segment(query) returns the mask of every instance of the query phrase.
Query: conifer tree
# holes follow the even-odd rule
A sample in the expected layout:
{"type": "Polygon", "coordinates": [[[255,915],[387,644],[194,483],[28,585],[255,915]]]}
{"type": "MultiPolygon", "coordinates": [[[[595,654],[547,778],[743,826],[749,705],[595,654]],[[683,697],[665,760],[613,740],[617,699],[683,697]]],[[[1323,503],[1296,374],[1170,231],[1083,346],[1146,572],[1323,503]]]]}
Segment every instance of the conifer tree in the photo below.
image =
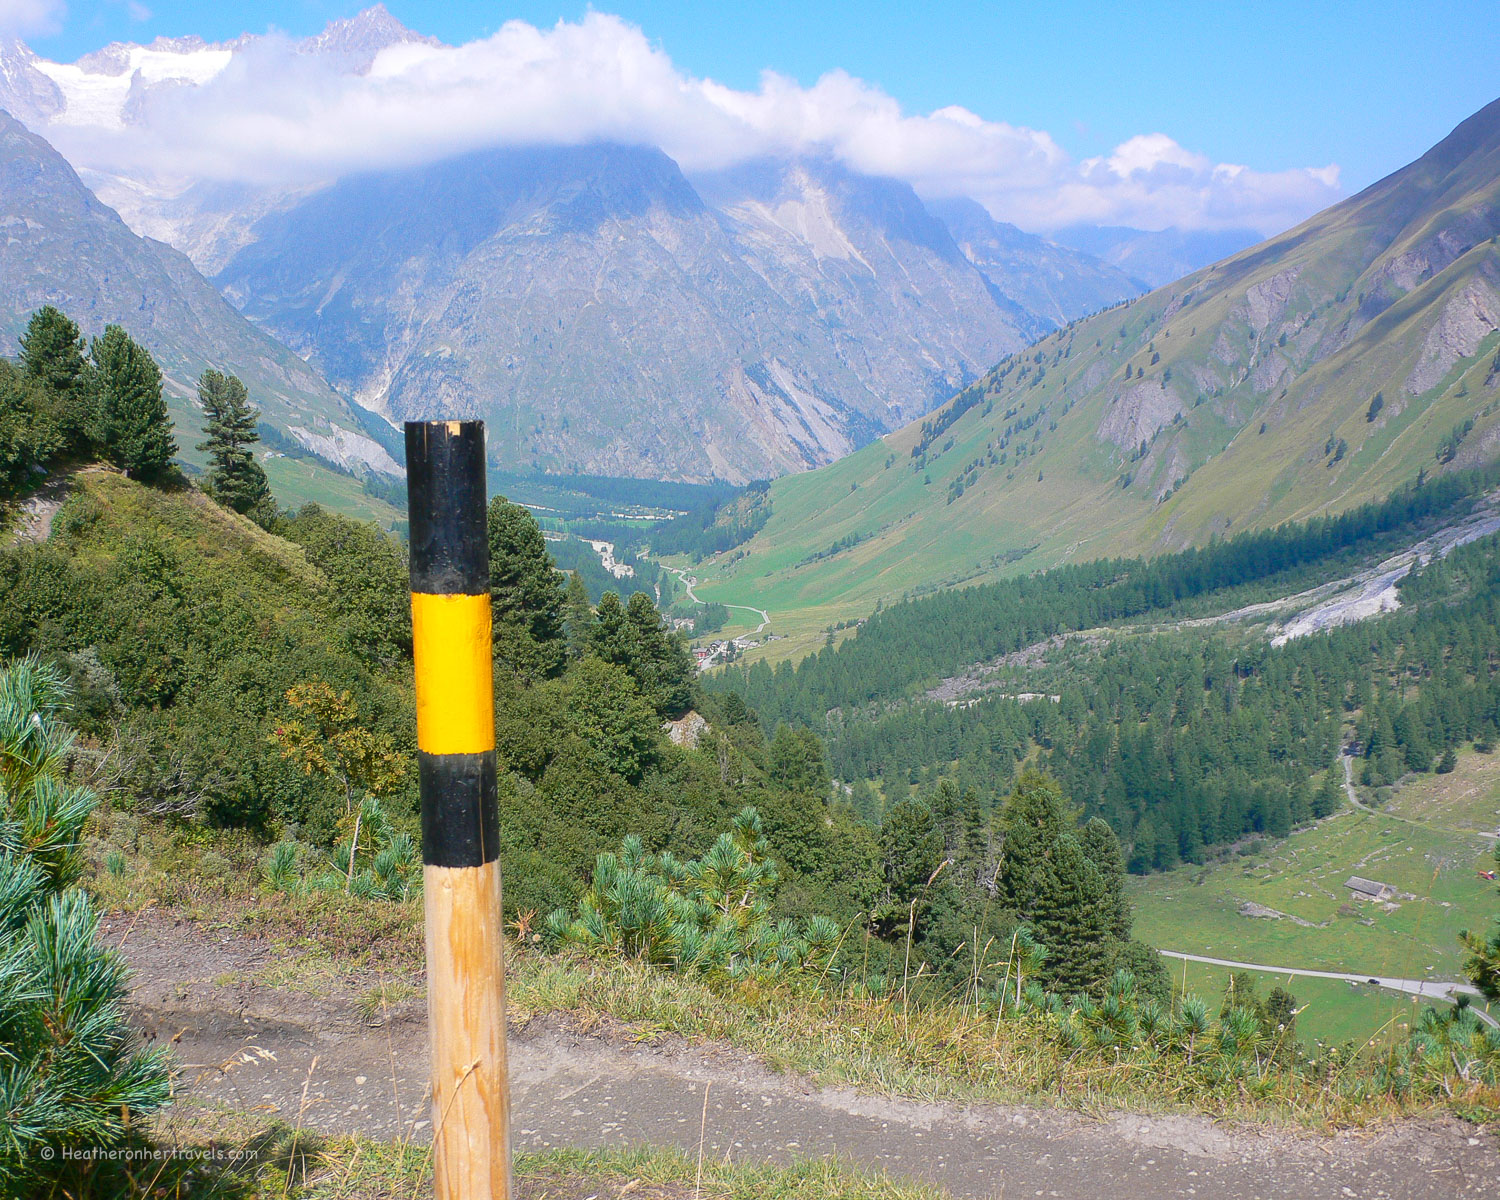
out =
{"type": "Polygon", "coordinates": [[[487,514],[487,532],[490,561],[494,644],[496,660],[524,679],[551,678],[561,673],[566,663],[565,595],[563,579],[546,548],[546,542],[534,518],[525,508],[497,495],[490,503],[487,514]]]}
{"type": "Polygon", "coordinates": [[[55,421],[48,419],[52,405],[43,387],[6,361],[0,359],[0,493],[23,484],[29,478],[31,466],[47,461],[61,449],[62,441],[55,421]]]}
{"type": "Polygon", "coordinates": [[[1129,941],[1131,917],[1124,891],[1122,854],[1111,830],[1097,819],[1080,830],[1056,781],[1030,768],[1023,772],[1001,810],[999,827],[1004,839],[997,883],[999,898],[1022,924],[1029,927],[1048,952],[1041,979],[1050,987],[1063,992],[1091,989],[1100,983],[1138,945],[1129,941]]]}
{"type": "Polygon", "coordinates": [[[918,898],[927,881],[942,861],[943,845],[930,806],[920,799],[911,798],[898,801],[886,815],[879,831],[888,901],[894,908],[903,908],[918,898]]]}
{"type": "Polygon", "coordinates": [[[211,466],[207,479],[208,490],[222,503],[240,513],[247,512],[270,498],[269,482],[251,447],[260,440],[256,427],[260,413],[249,403],[245,384],[236,376],[209,369],[200,376],[197,387],[198,400],[204,411],[206,441],[196,447],[209,453],[211,466]]]}
{"type": "Polygon", "coordinates": [[[590,634],[589,651],[604,661],[616,665],[628,667],[632,660],[630,628],[624,604],[617,593],[607,592],[602,596],[596,611],[596,617],[590,634]]]}
{"type": "Polygon", "coordinates": [[[56,423],[66,452],[80,453],[88,451],[97,432],[97,415],[94,395],[84,354],[85,344],[77,325],[57,308],[47,305],[33,313],[26,331],[20,338],[20,361],[24,373],[43,387],[53,401],[56,423]]]}
{"type": "Polygon", "coordinates": [[[1088,821],[1079,832],[1079,841],[1085,854],[1099,871],[1104,890],[1102,901],[1109,936],[1122,941],[1129,938],[1132,924],[1131,908],[1125,892],[1126,874],[1124,859],[1118,839],[1111,827],[1100,818],[1096,817],[1088,821]]]}
{"type": "Polygon", "coordinates": [[[589,651],[606,662],[626,667],[642,694],[663,717],[676,717],[686,711],[691,702],[695,666],[680,637],[667,628],[649,595],[637,591],[626,605],[615,592],[607,592],[601,599],[589,638],[589,651]]]}
{"type": "Polygon", "coordinates": [[[811,730],[795,729],[781,723],[777,728],[770,743],[767,756],[767,774],[775,783],[789,791],[820,797],[825,796],[831,784],[823,744],[811,730]]]}
{"type": "Polygon", "coordinates": [[[1072,834],[1066,834],[1054,843],[1046,870],[1038,876],[1032,925],[1038,941],[1049,949],[1044,974],[1049,987],[1064,994],[1087,990],[1102,982],[1111,969],[1116,941],[1109,936],[1112,919],[1107,883],[1072,834]]]}
{"type": "Polygon", "coordinates": [[[1329,768],[1324,774],[1313,800],[1312,811],[1314,817],[1321,819],[1332,815],[1342,807],[1345,796],[1343,784],[1342,769],[1341,764],[1329,768]]]}
{"type": "Polygon", "coordinates": [[[1000,900],[1023,921],[1034,920],[1041,890],[1045,885],[1044,874],[1050,870],[1051,849],[1068,829],[1069,823],[1060,788],[1054,781],[1033,770],[1022,773],[1002,807],[1000,821],[1004,842],[1002,862],[997,884],[1000,900]]]}
{"type": "Polygon", "coordinates": [[[564,596],[564,620],[569,658],[575,660],[581,659],[587,652],[595,624],[595,617],[581,573],[577,570],[570,572],[564,596]]]}
{"type": "Polygon", "coordinates": [[[111,325],[91,346],[91,358],[98,375],[105,455],[131,477],[149,479],[165,473],[177,449],[162,391],[161,373],[151,356],[118,325],[111,325]]]}
{"type": "Polygon", "coordinates": [[[625,607],[632,646],[632,671],[644,695],[651,700],[661,715],[676,718],[690,707],[695,666],[680,637],[666,625],[650,596],[643,592],[636,592],[625,607]]]}

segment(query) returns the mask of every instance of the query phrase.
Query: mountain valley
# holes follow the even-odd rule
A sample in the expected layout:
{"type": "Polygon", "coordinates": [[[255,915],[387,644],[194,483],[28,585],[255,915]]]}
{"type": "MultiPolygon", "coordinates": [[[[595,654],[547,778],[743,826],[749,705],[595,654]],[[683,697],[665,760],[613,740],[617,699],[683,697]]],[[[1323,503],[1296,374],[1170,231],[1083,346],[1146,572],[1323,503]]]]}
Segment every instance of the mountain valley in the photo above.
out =
{"type": "Polygon", "coordinates": [[[1343,511],[1409,483],[1493,461],[1500,427],[1500,107],[1499,102],[1474,115],[1420,160],[1290,231],[1130,302],[1068,325],[1007,359],[943,408],[830,467],[773,483],[769,518],[753,539],[699,568],[703,595],[834,623],[906,594],[1092,558],[1163,552],[1233,533],[1343,511]]]}

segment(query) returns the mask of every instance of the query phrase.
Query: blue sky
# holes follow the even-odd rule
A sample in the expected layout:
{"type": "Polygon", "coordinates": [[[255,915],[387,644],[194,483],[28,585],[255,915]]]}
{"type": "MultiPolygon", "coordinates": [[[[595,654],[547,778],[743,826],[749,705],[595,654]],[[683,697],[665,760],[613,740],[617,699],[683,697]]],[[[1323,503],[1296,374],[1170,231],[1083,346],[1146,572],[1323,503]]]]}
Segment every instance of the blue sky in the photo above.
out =
{"type": "MultiPolygon", "coordinates": [[[[1500,12],[1490,3],[1121,3],[853,3],[764,0],[755,3],[625,0],[593,6],[636,23],[685,70],[748,89],[768,66],[810,85],[824,72],[841,66],[919,112],[958,103],[987,118],[1043,129],[1078,157],[1105,151],[1134,134],[1160,131],[1218,161],[1240,162],[1261,169],[1339,162],[1346,185],[1358,188],[1410,160],[1472,112],[1500,94],[1500,12]]],[[[366,6],[338,0],[140,0],[70,0],[60,34],[29,39],[46,56],[70,60],[109,41],[195,33],[217,40],[274,26],[300,36],[366,6]]],[[[583,15],[589,5],[479,0],[389,0],[387,7],[408,26],[455,44],[485,36],[513,17],[544,26],[583,15]]]]}
{"type": "MultiPolygon", "coordinates": [[[[632,32],[587,14],[614,14],[644,34],[642,45],[669,67],[662,93],[623,105],[685,166],[711,164],[712,124],[686,112],[661,113],[677,80],[684,90],[711,91],[708,80],[736,90],[734,119],[756,104],[756,137],[807,145],[808,130],[828,126],[822,108],[838,109],[833,151],[858,168],[905,178],[926,194],[974,194],[999,215],[1032,228],[1077,219],[1144,224],[1283,226],[1407,163],[1500,92],[1500,26],[1494,4],[1300,3],[1087,3],[1021,4],[785,2],[626,0],[589,5],[478,0],[386,0],[405,25],[457,47],[491,37],[507,20],[520,19],[545,32],[566,21],[607,66],[632,32]],[[855,128],[854,107],[867,116],[891,99],[904,120],[959,106],[986,126],[966,142],[952,121],[909,123],[901,147],[872,149],[893,127],[887,118],[855,128]],[[767,68],[802,86],[791,99],[804,110],[792,135],[762,80],[767,68]],[[837,70],[871,86],[814,87],[837,70]],[[948,143],[949,163],[934,163],[930,147],[948,143]],[[1224,163],[1252,168],[1238,179],[1224,163]]],[[[300,37],[366,6],[349,0],[0,0],[0,13],[34,14],[26,40],[44,57],[67,62],[108,42],[197,33],[213,41],[273,28],[300,37]]],[[[577,138],[620,136],[606,119],[589,129],[557,110],[570,83],[561,69],[535,126],[577,138]]],[[[585,80],[573,107],[620,105],[620,97],[585,80]]],[[[483,132],[474,121],[469,144],[523,137],[516,129],[483,132]]],[[[179,128],[177,146],[193,171],[207,168],[179,128]]],[[[497,79],[526,56],[507,51],[495,69],[497,79]]],[[[198,122],[222,142],[225,136],[206,109],[198,122]]],[[[248,133],[248,155],[277,156],[248,133]]],[[[439,89],[431,108],[464,101],[439,89]]],[[[508,95],[473,101],[490,108],[509,103],[508,95]]],[[[363,144],[358,129],[331,145],[363,144]]],[[[141,156],[161,149],[134,144],[128,152],[141,156]]],[[[560,37],[554,45],[574,54],[574,40],[560,37]]],[[[364,164],[352,151],[343,167],[364,164]]]]}

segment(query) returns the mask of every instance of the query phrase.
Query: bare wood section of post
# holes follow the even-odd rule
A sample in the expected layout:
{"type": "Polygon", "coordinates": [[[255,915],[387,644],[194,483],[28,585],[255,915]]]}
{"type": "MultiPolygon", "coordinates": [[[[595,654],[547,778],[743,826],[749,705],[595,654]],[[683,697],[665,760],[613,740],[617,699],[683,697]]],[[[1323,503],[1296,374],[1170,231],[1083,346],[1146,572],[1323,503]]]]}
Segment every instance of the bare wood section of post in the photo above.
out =
{"type": "Polygon", "coordinates": [[[432,1035],[435,1192],[437,1200],[511,1200],[512,1188],[501,905],[501,878],[498,860],[476,867],[424,867],[429,1027],[432,1035]]]}

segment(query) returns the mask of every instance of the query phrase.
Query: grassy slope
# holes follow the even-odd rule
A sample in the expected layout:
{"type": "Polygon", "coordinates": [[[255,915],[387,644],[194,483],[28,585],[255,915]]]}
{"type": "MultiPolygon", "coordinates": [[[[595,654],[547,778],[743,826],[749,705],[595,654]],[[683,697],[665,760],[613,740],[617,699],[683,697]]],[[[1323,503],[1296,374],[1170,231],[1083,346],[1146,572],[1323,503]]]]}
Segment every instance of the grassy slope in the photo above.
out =
{"type": "Polygon", "coordinates": [[[405,514],[391,505],[364,492],[358,480],[331,470],[312,460],[278,457],[261,460],[276,499],[283,507],[295,508],[311,500],[327,508],[361,520],[371,520],[388,530],[396,522],[405,520],[405,514]]]}
{"type": "Polygon", "coordinates": [[[170,491],[142,486],[107,467],[88,467],[75,475],[75,487],[91,496],[99,505],[99,517],[90,527],[88,534],[75,543],[74,553],[84,563],[112,557],[123,538],[146,529],[167,539],[179,553],[197,560],[211,572],[217,564],[233,564],[258,595],[280,601],[276,608],[285,612],[297,609],[321,579],[299,546],[266,532],[247,518],[219,506],[194,489],[170,491]]]}
{"type": "Polygon", "coordinates": [[[1472,416],[1476,423],[1454,466],[1492,458],[1500,441],[1500,374],[1491,370],[1500,334],[1486,331],[1500,309],[1500,108],[1499,103],[1482,112],[1417,163],[1278,237],[1132,302],[1057,332],[978,382],[966,398],[981,398],[914,461],[922,425],[912,425],[827,468],[775,482],[771,521],[746,547],[700,568],[704,598],[765,606],[795,633],[868,612],[880,599],[1098,556],[1179,548],[1221,533],[1341,510],[1387,493],[1424,470],[1438,471],[1435,449],[1453,425],[1472,416]],[[1005,428],[1044,410],[1032,428],[1012,435],[1005,464],[984,463],[962,496],[949,503],[949,485],[976,459],[1000,452],[1005,428]],[[1323,447],[1330,437],[1348,442],[1343,460],[1331,465],[1323,447]],[[850,533],[862,539],[851,549],[808,562],[850,533]],[[1364,419],[1373,393],[1383,391],[1386,406],[1373,422],[1364,419]]]}
{"type": "MultiPolygon", "coordinates": [[[[1500,757],[1468,752],[1452,774],[1420,776],[1400,788],[1386,807],[1373,815],[1351,809],[1253,855],[1204,868],[1190,866],[1131,882],[1138,935],[1157,946],[1227,959],[1370,975],[1461,980],[1458,931],[1480,928],[1500,912],[1495,886],[1478,877],[1477,867],[1491,868],[1491,842],[1475,831],[1500,829],[1500,757]],[[1387,913],[1376,905],[1352,902],[1342,884],[1353,873],[1385,882],[1418,897],[1387,913]],[[1243,917],[1237,910],[1246,900],[1312,923],[1312,929],[1285,919],[1243,917]],[[1347,905],[1356,915],[1340,915],[1347,905]]],[[[1409,997],[1334,981],[1282,980],[1302,1003],[1312,1003],[1298,1028],[1303,1038],[1367,1038],[1385,1022],[1415,1011],[1409,997]]],[[[1189,984],[1202,993],[1222,991],[1228,971],[1195,964],[1187,968],[1189,984]]],[[[1174,964],[1174,975],[1181,979],[1183,966],[1174,964]]]]}
{"type": "MultiPolygon", "coordinates": [[[[324,606],[315,595],[327,582],[297,544],[267,532],[248,519],[222,507],[192,487],[174,491],[141,486],[108,467],[84,468],[73,477],[76,496],[67,501],[56,519],[63,522],[74,508],[86,508],[94,514],[84,530],[69,541],[69,551],[82,564],[99,567],[112,561],[130,537],[144,532],[160,538],[195,575],[238,593],[253,607],[274,619],[278,632],[305,645],[327,648],[335,634],[329,629],[324,606]],[[84,505],[83,495],[92,499],[93,505],[84,505]]],[[[409,676],[405,682],[393,681],[398,688],[410,688],[409,676]]],[[[344,477],[323,471],[337,481],[344,477]]]]}

